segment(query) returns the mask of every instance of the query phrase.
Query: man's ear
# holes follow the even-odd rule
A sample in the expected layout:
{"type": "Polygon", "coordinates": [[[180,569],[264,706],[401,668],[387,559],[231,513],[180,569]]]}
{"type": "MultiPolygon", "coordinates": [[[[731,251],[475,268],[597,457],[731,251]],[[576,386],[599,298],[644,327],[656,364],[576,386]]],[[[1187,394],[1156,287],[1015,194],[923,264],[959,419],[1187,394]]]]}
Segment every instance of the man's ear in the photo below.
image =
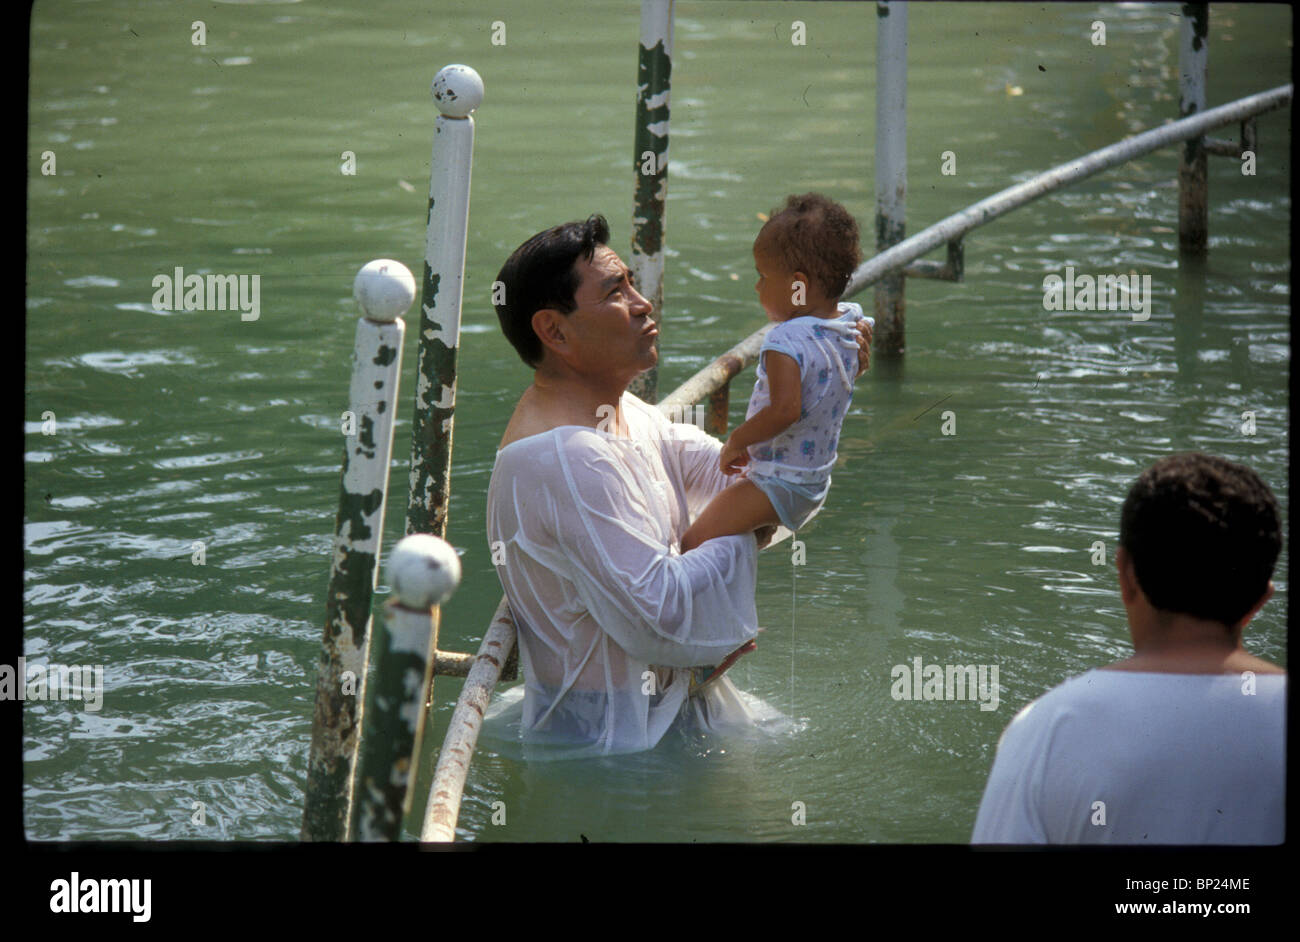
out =
{"type": "Polygon", "coordinates": [[[533,329],[543,346],[559,352],[564,352],[567,348],[566,329],[566,319],[558,310],[551,308],[544,308],[536,311],[532,316],[531,323],[533,329]]]}
{"type": "Polygon", "coordinates": [[[1132,560],[1125,547],[1121,545],[1117,546],[1115,559],[1122,599],[1125,604],[1130,604],[1136,601],[1140,590],[1136,577],[1132,560]]]}
{"type": "Polygon", "coordinates": [[[1273,581],[1269,580],[1266,590],[1259,600],[1237,625],[1236,629],[1241,630],[1250,622],[1259,611],[1273,596],[1275,589],[1273,581]]]}

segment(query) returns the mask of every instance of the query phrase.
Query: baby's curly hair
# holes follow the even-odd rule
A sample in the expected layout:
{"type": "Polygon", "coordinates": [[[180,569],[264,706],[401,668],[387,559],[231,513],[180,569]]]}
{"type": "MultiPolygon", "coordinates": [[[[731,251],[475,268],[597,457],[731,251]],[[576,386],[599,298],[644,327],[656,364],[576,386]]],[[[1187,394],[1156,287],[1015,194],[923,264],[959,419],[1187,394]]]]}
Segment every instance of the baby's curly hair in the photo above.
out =
{"type": "Polygon", "coordinates": [[[861,260],[858,223],[844,207],[819,193],[812,192],[787,197],[785,205],[774,210],[754,241],[754,250],[774,256],[790,271],[804,271],[817,282],[828,298],[838,300],[847,287],[849,279],[861,260]]]}

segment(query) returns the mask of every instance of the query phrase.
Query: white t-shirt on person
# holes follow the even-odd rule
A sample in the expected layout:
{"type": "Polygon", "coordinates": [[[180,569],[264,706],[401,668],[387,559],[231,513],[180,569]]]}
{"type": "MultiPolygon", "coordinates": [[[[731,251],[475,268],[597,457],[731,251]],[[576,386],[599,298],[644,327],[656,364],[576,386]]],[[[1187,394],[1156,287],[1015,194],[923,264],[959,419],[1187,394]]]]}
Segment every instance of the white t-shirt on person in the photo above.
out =
{"type": "Polygon", "coordinates": [[[1004,731],[976,819],[972,843],[1165,844],[1280,844],[1285,837],[1285,674],[1176,674],[1094,669],[1067,681],[1024,708],[1004,731]]]}

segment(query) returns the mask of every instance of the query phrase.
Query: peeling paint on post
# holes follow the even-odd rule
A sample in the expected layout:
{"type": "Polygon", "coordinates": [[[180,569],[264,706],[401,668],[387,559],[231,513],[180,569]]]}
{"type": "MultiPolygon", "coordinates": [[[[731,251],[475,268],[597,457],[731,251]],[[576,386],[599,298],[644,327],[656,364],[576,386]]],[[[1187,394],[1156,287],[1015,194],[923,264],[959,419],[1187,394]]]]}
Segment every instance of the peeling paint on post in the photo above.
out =
{"type": "Polygon", "coordinates": [[[420,316],[418,362],[406,532],[445,535],[448,501],[457,362],[474,131],[472,113],[482,101],[483,87],[477,72],[465,65],[447,65],[434,79],[432,93],[441,113],[435,120],[424,272],[420,316]]]}
{"type": "MultiPolygon", "coordinates": [[[[674,0],[642,0],[638,65],[634,156],[635,185],[632,236],[631,266],[638,291],[653,304],[652,318],[657,325],[662,323],[664,257],[663,250],[668,166],[670,78],[674,22],[674,0]]],[[[629,392],[650,403],[657,401],[657,365],[637,376],[629,386],[629,392]]],[[[658,350],[660,338],[656,337],[655,345],[658,350]]]]}
{"type": "MultiPolygon", "coordinates": [[[[875,180],[876,200],[876,252],[882,252],[904,240],[905,231],[906,167],[907,2],[877,2],[877,18],[875,180]]],[[[905,347],[905,274],[900,270],[881,278],[874,291],[874,313],[876,321],[873,348],[884,358],[901,357],[905,347]]]]}
{"type": "MultiPolygon", "coordinates": [[[[1179,242],[1180,254],[1202,255],[1206,252],[1208,240],[1208,186],[1206,142],[1203,136],[1184,141],[1181,151],[1179,174],[1179,242]]],[[[1208,53],[1208,3],[1187,3],[1182,5],[1179,47],[1179,119],[1204,112],[1206,104],[1206,76],[1208,53]]]]}
{"type": "Polygon", "coordinates": [[[729,415],[730,381],[720,386],[713,392],[709,396],[704,428],[710,434],[721,437],[726,436],[728,427],[729,415]]]}
{"type": "Polygon", "coordinates": [[[374,658],[375,668],[365,702],[366,723],[360,752],[351,832],[358,841],[395,841],[400,838],[403,819],[410,809],[416,762],[425,725],[427,692],[431,689],[441,605],[452,595],[461,580],[461,567],[455,550],[435,535],[415,534],[400,540],[388,562],[388,580],[395,596],[385,606],[384,628],[377,633],[374,658]]]}
{"type": "Polygon", "coordinates": [[[366,693],[366,729],[358,763],[355,799],[353,803],[351,833],[355,840],[365,842],[399,840],[404,813],[409,808],[417,745],[423,731],[425,715],[425,691],[429,688],[432,663],[430,655],[437,642],[439,609],[409,609],[392,599],[384,605],[384,628],[376,632],[374,658],[375,669],[366,693]]]}
{"type": "Polygon", "coordinates": [[[357,323],[349,401],[355,432],[345,439],[327,607],[318,672],[312,736],[301,838],[305,841],[341,841],[347,839],[348,810],[362,711],[367,660],[371,602],[377,575],[405,324],[400,318],[413,299],[414,283],[410,272],[398,262],[379,260],[364,267],[354,289],[366,315],[357,323]],[[345,672],[352,675],[352,692],[345,692],[345,672]],[[373,280],[363,285],[363,278],[373,269],[373,280]]]}

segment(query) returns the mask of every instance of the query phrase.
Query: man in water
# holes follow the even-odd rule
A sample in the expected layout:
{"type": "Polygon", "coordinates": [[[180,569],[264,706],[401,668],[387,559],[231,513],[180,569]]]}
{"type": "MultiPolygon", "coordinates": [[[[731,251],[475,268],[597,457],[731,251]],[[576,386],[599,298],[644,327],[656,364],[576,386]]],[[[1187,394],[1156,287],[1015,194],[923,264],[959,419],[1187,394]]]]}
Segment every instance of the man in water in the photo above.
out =
{"type": "Polygon", "coordinates": [[[976,820],[972,843],[1277,844],[1285,837],[1285,670],[1243,650],[1242,631],[1273,593],[1272,575],[1282,542],[1278,506],[1266,484],[1250,468],[1196,452],[1163,458],[1137,478],[1123,506],[1116,565],[1135,653],[1129,658],[1071,679],[1021,710],[1003,734],[976,820]]]}
{"type": "MultiPolygon", "coordinates": [[[[753,723],[756,711],[725,676],[697,697],[688,696],[696,669],[717,664],[756,636],[755,582],[758,541],[754,532],[718,538],[682,555],[679,539],[708,501],[730,482],[717,466],[721,444],[694,426],[669,423],[658,410],[625,392],[632,379],[658,362],[652,306],[633,286],[630,270],[607,244],[610,232],[603,216],[538,232],[514,252],[498,274],[505,300],[496,307],[503,331],[535,376],[514,410],[500,443],[487,496],[487,535],[517,629],[525,685],[524,700],[494,704],[495,719],[516,711],[524,743],[560,745],[566,755],[603,754],[651,749],[678,718],[705,728],[753,723]]],[[[859,362],[867,368],[870,331],[864,327],[859,362]]]]}

